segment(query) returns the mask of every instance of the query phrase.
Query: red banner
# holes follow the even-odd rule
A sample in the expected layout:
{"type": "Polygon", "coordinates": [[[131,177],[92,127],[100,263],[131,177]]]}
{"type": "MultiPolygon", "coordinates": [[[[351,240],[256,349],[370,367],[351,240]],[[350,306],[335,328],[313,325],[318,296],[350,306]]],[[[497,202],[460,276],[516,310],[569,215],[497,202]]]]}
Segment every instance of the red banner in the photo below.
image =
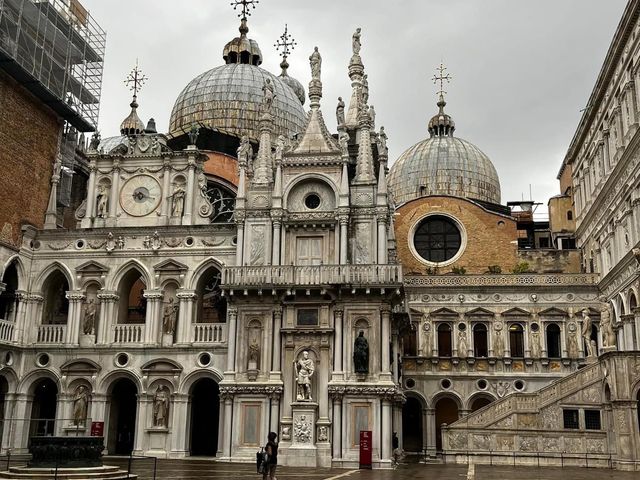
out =
{"type": "Polygon", "coordinates": [[[97,422],[93,421],[91,425],[91,436],[102,437],[104,436],[104,422],[97,422]]]}
{"type": "Polygon", "coordinates": [[[359,469],[372,469],[372,431],[360,431],[360,444],[359,469]]]}

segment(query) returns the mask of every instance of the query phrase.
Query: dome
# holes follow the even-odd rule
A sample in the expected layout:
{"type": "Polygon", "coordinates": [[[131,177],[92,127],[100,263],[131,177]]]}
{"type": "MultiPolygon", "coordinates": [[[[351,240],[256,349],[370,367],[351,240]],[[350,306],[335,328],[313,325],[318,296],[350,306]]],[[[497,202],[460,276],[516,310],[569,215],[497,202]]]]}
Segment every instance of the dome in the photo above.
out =
{"type": "Polygon", "coordinates": [[[397,206],[418,198],[434,195],[448,195],[478,200],[500,205],[501,198],[499,177],[492,162],[478,147],[467,141],[453,136],[455,125],[452,118],[444,113],[444,101],[441,100],[439,114],[432,118],[428,125],[431,137],[418,143],[405,151],[391,167],[388,179],[388,187],[397,206]]]}
{"type": "Polygon", "coordinates": [[[282,78],[274,75],[258,66],[262,59],[258,44],[246,37],[248,29],[244,18],[240,28],[241,35],[230,42],[224,48],[223,57],[226,64],[212,69],[198,76],[187,85],[177,98],[172,111],[169,128],[170,134],[176,136],[188,131],[194,123],[237,137],[247,134],[255,142],[259,137],[259,116],[263,98],[263,88],[265,80],[269,79],[275,87],[275,99],[273,105],[273,110],[275,129],[274,134],[290,137],[294,134],[301,132],[306,122],[306,115],[301,102],[293,88],[282,78]]]}

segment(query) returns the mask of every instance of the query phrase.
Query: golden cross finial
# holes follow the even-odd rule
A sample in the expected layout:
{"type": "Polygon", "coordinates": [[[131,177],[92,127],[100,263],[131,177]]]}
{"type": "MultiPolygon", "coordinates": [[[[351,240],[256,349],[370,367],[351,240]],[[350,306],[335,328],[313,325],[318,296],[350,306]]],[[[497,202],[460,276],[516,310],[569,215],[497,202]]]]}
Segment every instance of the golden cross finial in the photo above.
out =
{"type": "Polygon", "coordinates": [[[285,23],[285,29],[283,34],[282,34],[274,45],[277,50],[283,49],[279,56],[286,60],[286,59],[297,44],[296,42],[288,32],[288,27],[285,23]]]}
{"type": "Polygon", "coordinates": [[[246,20],[251,14],[251,9],[255,9],[256,4],[258,4],[260,0],[233,0],[230,5],[236,10],[241,6],[242,10],[237,16],[243,20],[246,20]]]}
{"type": "Polygon", "coordinates": [[[449,84],[453,77],[448,73],[445,75],[447,69],[441,61],[440,66],[435,70],[439,73],[432,78],[435,85],[440,84],[440,89],[438,95],[442,98],[444,98],[444,95],[448,93],[444,90],[444,86],[445,82],[449,84]]]}
{"type": "Polygon", "coordinates": [[[134,97],[137,97],[138,92],[139,92],[148,79],[143,73],[140,69],[138,65],[138,59],[136,59],[136,63],[134,68],[129,74],[126,78],[124,82],[126,86],[130,88],[131,91],[133,91],[134,97]]]}

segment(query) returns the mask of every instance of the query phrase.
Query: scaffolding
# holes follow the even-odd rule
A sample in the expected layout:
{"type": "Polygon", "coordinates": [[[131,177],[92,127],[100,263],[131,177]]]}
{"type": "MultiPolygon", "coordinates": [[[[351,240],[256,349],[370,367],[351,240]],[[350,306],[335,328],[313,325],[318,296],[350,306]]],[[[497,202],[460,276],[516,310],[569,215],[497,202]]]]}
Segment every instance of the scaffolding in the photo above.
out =
{"type": "Polygon", "coordinates": [[[0,0],[0,67],[53,109],[70,124],[82,132],[93,131],[97,128],[106,38],[105,32],[94,20],[78,0],[0,0]]]}

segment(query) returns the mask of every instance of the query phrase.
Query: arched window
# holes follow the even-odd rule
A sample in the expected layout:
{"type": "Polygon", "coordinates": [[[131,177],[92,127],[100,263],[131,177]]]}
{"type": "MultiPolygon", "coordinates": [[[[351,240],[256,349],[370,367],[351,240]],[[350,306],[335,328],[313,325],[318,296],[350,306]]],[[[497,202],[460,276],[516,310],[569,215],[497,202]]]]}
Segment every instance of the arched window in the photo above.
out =
{"type": "Polygon", "coordinates": [[[546,332],[546,336],[547,356],[550,358],[561,358],[561,338],[560,327],[556,324],[551,324],[547,326],[546,332]]]}
{"type": "Polygon", "coordinates": [[[118,292],[119,294],[119,307],[118,324],[144,324],[146,317],[146,299],[143,294],[146,286],[142,276],[138,270],[132,269],[122,278],[118,292]]]}
{"type": "Polygon", "coordinates": [[[487,328],[485,324],[477,323],[473,328],[473,342],[474,356],[478,358],[487,357],[488,355],[487,328]]]}
{"type": "Polygon", "coordinates": [[[17,302],[15,293],[18,288],[18,275],[15,263],[11,263],[5,271],[2,281],[5,285],[5,290],[0,295],[0,319],[11,321],[15,321],[15,316],[17,308],[17,302]]]}
{"type": "Polygon", "coordinates": [[[567,213],[567,219],[568,221],[572,221],[573,219],[573,212],[570,210],[568,210],[567,213]]]}
{"type": "Polygon", "coordinates": [[[452,357],[452,334],[451,327],[448,323],[443,323],[438,326],[438,353],[440,357],[452,357]]]}
{"type": "Polygon", "coordinates": [[[196,323],[224,323],[226,320],[226,309],[227,305],[226,298],[222,296],[222,292],[220,287],[221,275],[219,270],[212,266],[205,271],[201,276],[197,284],[196,290],[197,296],[197,306],[196,323]]]}
{"type": "Polygon", "coordinates": [[[448,261],[457,255],[462,245],[462,234],[454,221],[447,217],[440,215],[431,215],[421,222],[415,232],[414,239],[414,245],[415,249],[420,256],[427,261],[436,263],[448,261]]]}
{"type": "Polygon", "coordinates": [[[510,355],[515,358],[520,358],[524,357],[524,340],[523,329],[522,325],[518,324],[511,324],[509,327],[510,355]]]}
{"type": "Polygon", "coordinates": [[[66,293],[69,289],[69,285],[66,277],[61,271],[57,270],[48,276],[43,285],[44,306],[43,313],[42,324],[55,325],[66,324],[69,307],[69,302],[66,297],[66,293]]]}

